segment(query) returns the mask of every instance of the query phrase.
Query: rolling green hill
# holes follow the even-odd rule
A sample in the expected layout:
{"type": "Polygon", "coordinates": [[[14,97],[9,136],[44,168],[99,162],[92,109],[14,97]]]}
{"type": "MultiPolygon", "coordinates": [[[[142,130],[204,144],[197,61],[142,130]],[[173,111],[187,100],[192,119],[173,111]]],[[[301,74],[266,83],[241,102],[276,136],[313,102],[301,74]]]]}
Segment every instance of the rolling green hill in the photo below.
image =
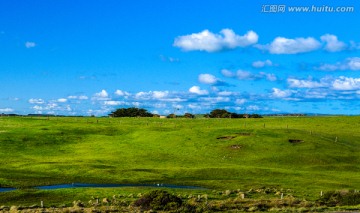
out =
{"type": "Polygon", "coordinates": [[[5,187],[25,188],[34,186],[69,183],[160,183],[199,186],[212,190],[245,189],[264,187],[289,188],[302,195],[317,194],[321,191],[340,189],[360,189],[360,117],[268,117],[260,119],[170,119],[148,118],[65,118],[58,117],[44,118],[17,117],[13,118],[0,117],[0,186],[5,187]]]}

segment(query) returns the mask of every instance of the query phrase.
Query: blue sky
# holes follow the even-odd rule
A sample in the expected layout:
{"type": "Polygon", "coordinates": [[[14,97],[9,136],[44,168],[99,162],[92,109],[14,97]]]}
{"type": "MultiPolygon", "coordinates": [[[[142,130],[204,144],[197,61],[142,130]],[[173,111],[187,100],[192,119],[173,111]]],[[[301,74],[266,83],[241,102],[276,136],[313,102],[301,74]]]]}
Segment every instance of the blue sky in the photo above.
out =
{"type": "Polygon", "coordinates": [[[106,115],[116,108],[125,107],[140,107],[159,114],[205,113],[219,107],[238,113],[306,113],[359,114],[360,102],[360,1],[310,1],[304,0],[278,1],[274,0],[253,2],[240,0],[206,1],[147,1],[129,0],[81,1],[55,0],[21,1],[0,1],[0,113],[13,113],[22,114],[37,113],[63,115],[106,115]],[[308,12],[290,12],[296,10],[311,10],[308,12]]]}

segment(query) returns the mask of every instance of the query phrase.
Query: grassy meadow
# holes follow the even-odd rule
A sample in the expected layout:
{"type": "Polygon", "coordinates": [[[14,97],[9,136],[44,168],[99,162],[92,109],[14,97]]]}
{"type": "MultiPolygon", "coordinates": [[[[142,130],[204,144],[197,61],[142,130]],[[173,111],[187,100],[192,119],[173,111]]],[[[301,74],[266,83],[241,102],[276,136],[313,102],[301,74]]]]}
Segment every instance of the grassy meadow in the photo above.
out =
{"type": "MultiPolygon", "coordinates": [[[[332,117],[267,117],[259,119],[170,119],[148,118],[109,118],[63,117],[37,118],[23,117],[0,117],[0,187],[17,187],[19,190],[0,193],[0,203],[31,203],[47,197],[50,203],[61,203],[61,198],[66,202],[87,197],[117,194],[137,194],[151,189],[137,187],[102,189],[60,189],[51,191],[28,189],[35,186],[71,183],[151,183],[161,183],[204,187],[210,192],[216,190],[256,189],[266,187],[291,190],[294,196],[314,199],[318,198],[320,191],[347,189],[360,189],[360,117],[336,116],[332,117]],[[289,139],[302,141],[290,143],[289,139]]],[[[189,190],[169,189],[175,193],[196,193],[189,190]]]]}

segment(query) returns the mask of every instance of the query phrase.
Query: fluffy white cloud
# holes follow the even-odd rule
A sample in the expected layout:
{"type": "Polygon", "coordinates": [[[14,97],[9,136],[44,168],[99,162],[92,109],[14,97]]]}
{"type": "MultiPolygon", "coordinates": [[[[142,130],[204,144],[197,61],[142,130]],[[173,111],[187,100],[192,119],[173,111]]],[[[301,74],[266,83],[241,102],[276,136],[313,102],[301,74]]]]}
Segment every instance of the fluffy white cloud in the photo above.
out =
{"type": "Polygon", "coordinates": [[[202,109],[202,106],[201,106],[197,104],[188,104],[187,106],[191,109],[198,109],[196,110],[202,109]]]}
{"type": "Polygon", "coordinates": [[[311,37],[305,38],[300,38],[290,39],[282,37],[278,37],[274,39],[274,40],[267,48],[271,54],[292,54],[303,53],[313,51],[318,49],[321,47],[321,43],[315,39],[311,37]]]}
{"type": "Polygon", "coordinates": [[[80,95],[82,96],[69,96],[66,98],[71,99],[86,100],[88,99],[88,97],[84,95],[80,95]]]}
{"type": "Polygon", "coordinates": [[[125,91],[120,90],[116,90],[115,93],[115,95],[120,96],[128,96],[131,94],[125,91]]]}
{"type": "Polygon", "coordinates": [[[210,74],[200,74],[198,78],[198,79],[200,83],[209,84],[216,84],[218,81],[218,79],[214,76],[210,74]]]}
{"type": "Polygon", "coordinates": [[[67,99],[65,98],[61,98],[56,100],[58,101],[56,102],[63,103],[67,102],[67,99]]]}
{"type": "Polygon", "coordinates": [[[264,76],[268,81],[276,81],[277,79],[276,75],[275,74],[271,74],[262,72],[260,72],[260,76],[264,76]]]}
{"type": "Polygon", "coordinates": [[[108,94],[106,90],[102,90],[101,92],[95,94],[95,96],[103,98],[107,98],[108,96],[108,94]]]}
{"type": "Polygon", "coordinates": [[[234,94],[234,92],[228,91],[221,91],[217,93],[219,96],[230,96],[234,94]]]}
{"type": "Polygon", "coordinates": [[[104,101],[109,100],[109,96],[106,90],[102,90],[101,92],[97,93],[96,92],[92,98],[92,100],[101,100],[99,101],[103,100],[104,101]]]}
{"type": "Polygon", "coordinates": [[[336,52],[344,50],[346,48],[346,44],[345,43],[338,40],[337,36],[329,34],[326,34],[320,37],[321,41],[326,42],[324,49],[330,52],[336,52]]]}
{"type": "Polygon", "coordinates": [[[251,105],[247,107],[246,106],[246,110],[253,111],[259,111],[261,108],[259,106],[255,105],[251,105]]]}
{"type": "Polygon", "coordinates": [[[82,95],[77,98],[80,100],[87,100],[89,98],[87,96],[83,95],[82,95]]]}
{"type": "Polygon", "coordinates": [[[200,101],[210,102],[211,104],[223,102],[230,102],[231,99],[228,97],[206,97],[204,98],[200,98],[200,101]]]}
{"type": "Polygon", "coordinates": [[[169,92],[167,91],[154,91],[152,94],[153,98],[158,99],[162,99],[168,96],[169,92]]]}
{"type": "Polygon", "coordinates": [[[258,68],[262,68],[268,66],[273,66],[273,64],[271,60],[267,60],[263,61],[254,61],[252,64],[253,67],[258,68]]]}
{"type": "Polygon", "coordinates": [[[28,48],[32,48],[36,46],[36,44],[37,43],[28,41],[26,42],[25,43],[25,47],[28,48]]]}
{"type": "Polygon", "coordinates": [[[9,113],[14,112],[14,109],[10,108],[0,108],[0,113],[9,113]]]}
{"type": "Polygon", "coordinates": [[[292,91],[288,90],[283,90],[276,88],[272,88],[272,92],[271,96],[274,98],[287,98],[291,96],[292,95],[292,91]]]}
{"type": "Polygon", "coordinates": [[[104,105],[115,106],[121,105],[125,103],[122,101],[104,101],[104,105]]]}
{"type": "Polygon", "coordinates": [[[338,90],[359,90],[360,88],[360,78],[355,78],[340,76],[339,78],[335,79],[333,83],[332,84],[333,89],[338,90]]]}
{"type": "Polygon", "coordinates": [[[324,64],[317,67],[315,67],[313,68],[317,70],[328,71],[347,70],[350,70],[355,71],[360,70],[360,57],[350,57],[352,58],[348,58],[341,62],[338,62],[334,64],[324,64]]]}
{"type": "Polygon", "coordinates": [[[146,100],[150,99],[150,92],[139,92],[135,94],[135,98],[138,99],[148,99],[146,100]]]}
{"type": "Polygon", "coordinates": [[[350,70],[360,70],[360,58],[358,57],[354,57],[352,58],[348,58],[347,63],[348,66],[350,70]]]}
{"type": "Polygon", "coordinates": [[[190,88],[189,91],[191,93],[193,93],[199,95],[206,95],[210,93],[206,90],[201,90],[199,86],[194,86],[190,88]]]}
{"type": "Polygon", "coordinates": [[[30,99],[27,101],[31,104],[43,104],[46,102],[42,99],[32,99],[34,98],[30,99]]]}
{"type": "Polygon", "coordinates": [[[269,81],[276,81],[277,79],[276,75],[263,72],[260,72],[255,74],[251,72],[243,70],[239,70],[235,73],[225,69],[224,69],[220,72],[226,77],[235,77],[239,79],[240,80],[255,80],[266,79],[269,81]]]}
{"type": "Polygon", "coordinates": [[[222,69],[221,71],[222,75],[226,77],[231,77],[229,78],[234,77],[235,77],[235,74],[232,72],[226,69],[222,69]]]}
{"type": "Polygon", "coordinates": [[[255,75],[254,76],[251,72],[240,70],[239,69],[236,73],[236,77],[241,80],[252,80],[256,78],[255,75]]]}
{"type": "Polygon", "coordinates": [[[162,100],[166,98],[170,93],[167,91],[150,91],[148,92],[139,92],[135,94],[135,98],[137,99],[146,100],[155,99],[162,100]]]}
{"type": "Polygon", "coordinates": [[[248,31],[245,35],[241,36],[235,34],[233,30],[229,29],[224,29],[220,31],[220,34],[215,34],[207,30],[198,33],[194,33],[190,35],[178,36],[175,40],[173,45],[180,48],[185,51],[193,51],[195,50],[211,52],[215,52],[227,49],[233,49],[239,47],[243,47],[251,45],[257,43],[258,39],[258,35],[253,31],[248,31]]]}
{"type": "Polygon", "coordinates": [[[289,78],[288,80],[287,78],[287,82],[289,86],[289,87],[296,88],[313,88],[326,87],[328,84],[324,82],[318,82],[310,80],[301,80],[293,78],[289,78]]]}
{"type": "Polygon", "coordinates": [[[243,105],[246,101],[246,99],[236,99],[235,103],[238,105],[243,105]]]}

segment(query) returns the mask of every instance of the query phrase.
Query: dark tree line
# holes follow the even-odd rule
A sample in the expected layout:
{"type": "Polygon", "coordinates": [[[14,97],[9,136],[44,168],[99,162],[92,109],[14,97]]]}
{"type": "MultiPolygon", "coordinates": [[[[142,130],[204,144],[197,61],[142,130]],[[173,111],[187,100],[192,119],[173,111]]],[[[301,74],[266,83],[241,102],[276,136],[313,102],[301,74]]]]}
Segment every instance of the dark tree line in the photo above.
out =
{"type": "Polygon", "coordinates": [[[262,116],[258,114],[241,114],[229,112],[227,110],[221,109],[215,109],[210,112],[210,114],[207,114],[206,117],[213,118],[262,118],[262,116]]]}
{"type": "Polygon", "coordinates": [[[110,114],[110,116],[115,117],[153,117],[154,115],[146,110],[144,109],[132,107],[133,108],[121,108],[116,110],[110,114]]]}
{"type": "MultiPolygon", "coordinates": [[[[116,110],[110,114],[108,114],[112,117],[158,117],[158,115],[153,114],[144,109],[132,107],[133,108],[121,108],[116,110]]],[[[214,109],[216,110],[212,110],[209,114],[205,114],[205,117],[212,118],[262,118],[262,116],[258,114],[241,114],[230,112],[224,109],[214,109]]],[[[195,118],[195,115],[194,115],[190,113],[186,113],[183,115],[179,115],[171,114],[166,117],[168,118],[195,118]]]]}

